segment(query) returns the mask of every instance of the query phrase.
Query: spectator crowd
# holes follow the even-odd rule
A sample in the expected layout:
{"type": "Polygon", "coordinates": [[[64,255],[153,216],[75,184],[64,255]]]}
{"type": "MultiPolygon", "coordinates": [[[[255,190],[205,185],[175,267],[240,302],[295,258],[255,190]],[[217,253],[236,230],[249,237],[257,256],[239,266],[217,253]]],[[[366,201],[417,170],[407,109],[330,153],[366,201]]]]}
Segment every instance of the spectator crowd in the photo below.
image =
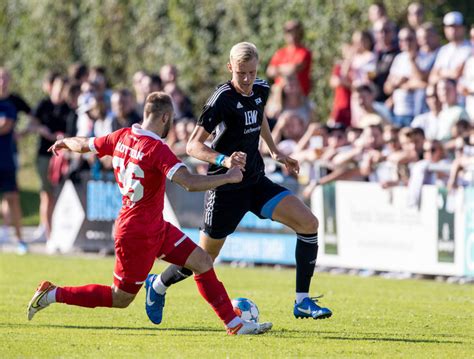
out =
{"type": "MultiPolygon", "coordinates": [[[[351,42],[342,44],[339,58],[334,62],[329,81],[333,94],[332,111],[327,119],[316,118],[316,104],[310,100],[311,89],[324,79],[312,80],[313,53],[304,44],[304,28],[299,20],[290,20],[283,26],[285,45],[274,53],[264,74],[273,83],[265,110],[275,142],[281,152],[300,160],[301,170],[298,178],[291,178],[281,167],[267,166],[268,175],[287,181],[299,181],[302,195],[308,198],[316,187],[337,180],[345,180],[377,182],[384,188],[402,185],[408,186],[411,206],[418,206],[422,184],[438,184],[451,190],[474,183],[474,27],[467,27],[460,12],[449,12],[442,18],[443,34],[433,24],[425,21],[423,5],[416,3],[408,5],[406,23],[398,25],[388,17],[382,3],[369,6],[368,15],[371,25],[370,29],[354,29],[351,42]]],[[[59,185],[65,178],[80,179],[82,172],[96,178],[112,170],[111,158],[98,159],[93,156],[64,154],[54,158],[47,150],[58,139],[64,136],[102,136],[141,121],[146,96],[155,91],[164,91],[172,97],[175,110],[175,121],[167,141],[173,151],[198,171],[205,171],[205,166],[186,157],[186,143],[196,123],[192,101],[179,84],[179,73],[174,65],[166,64],[154,74],[139,70],[133,76],[129,87],[110,89],[106,67],[89,67],[81,62],[70,65],[67,75],[51,71],[43,79],[44,98],[33,108],[19,95],[10,92],[11,76],[6,68],[0,66],[0,193],[2,200],[3,223],[14,226],[20,252],[27,252],[21,231],[21,210],[16,179],[18,164],[17,140],[32,133],[39,137],[36,162],[40,183],[40,223],[36,235],[38,241],[46,241],[51,235],[52,215],[59,185]],[[20,130],[15,128],[19,113],[28,117],[27,125],[20,130]]]]}

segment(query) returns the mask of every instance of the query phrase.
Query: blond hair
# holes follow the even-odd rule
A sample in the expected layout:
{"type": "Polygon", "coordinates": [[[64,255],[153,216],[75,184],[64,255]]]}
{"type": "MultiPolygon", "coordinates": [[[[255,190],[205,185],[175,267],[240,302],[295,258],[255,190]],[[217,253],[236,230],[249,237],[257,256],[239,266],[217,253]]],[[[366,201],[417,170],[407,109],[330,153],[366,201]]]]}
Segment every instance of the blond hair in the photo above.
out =
{"type": "Polygon", "coordinates": [[[257,47],[253,43],[247,42],[242,42],[233,46],[230,52],[230,61],[231,63],[235,61],[239,63],[247,62],[253,59],[259,59],[257,47]]]}

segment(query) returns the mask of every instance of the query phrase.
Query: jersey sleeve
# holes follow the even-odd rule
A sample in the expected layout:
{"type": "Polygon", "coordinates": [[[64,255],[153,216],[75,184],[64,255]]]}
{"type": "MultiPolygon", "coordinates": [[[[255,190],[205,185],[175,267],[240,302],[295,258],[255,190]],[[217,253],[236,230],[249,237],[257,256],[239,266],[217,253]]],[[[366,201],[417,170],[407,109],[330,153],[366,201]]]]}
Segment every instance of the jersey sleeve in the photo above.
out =
{"type": "Polygon", "coordinates": [[[178,169],[182,167],[186,167],[182,162],[171,150],[166,144],[162,143],[156,145],[152,157],[154,160],[154,167],[164,174],[170,181],[178,169]]]}
{"type": "Polygon", "coordinates": [[[258,86],[259,90],[259,94],[262,98],[263,105],[265,106],[267,102],[270,92],[270,87],[267,81],[259,78],[257,78],[254,83],[254,85],[258,86]]]}
{"type": "Polygon", "coordinates": [[[216,126],[223,120],[222,117],[221,104],[223,100],[221,95],[220,97],[219,89],[209,98],[204,107],[201,115],[198,120],[197,124],[205,129],[208,133],[212,133],[216,126]]]}
{"type": "Polygon", "coordinates": [[[93,137],[89,139],[89,146],[90,150],[98,155],[98,157],[102,157],[108,155],[112,156],[115,147],[120,137],[128,128],[124,128],[102,137],[93,137]]]}

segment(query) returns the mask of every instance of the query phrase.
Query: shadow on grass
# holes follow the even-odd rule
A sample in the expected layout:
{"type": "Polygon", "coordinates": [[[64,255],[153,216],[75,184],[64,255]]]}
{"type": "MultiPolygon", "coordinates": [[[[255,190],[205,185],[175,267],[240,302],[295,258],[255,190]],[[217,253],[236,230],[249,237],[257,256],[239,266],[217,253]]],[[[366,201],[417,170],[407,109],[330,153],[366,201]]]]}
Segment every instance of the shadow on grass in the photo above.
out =
{"type": "MultiPolygon", "coordinates": [[[[412,339],[396,337],[396,334],[390,334],[383,336],[377,337],[377,333],[354,333],[351,335],[360,335],[359,337],[349,336],[341,336],[341,332],[333,331],[322,331],[318,330],[308,331],[305,330],[306,333],[317,335],[318,339],[338,340],[355,341],[380,341],[414,343],[428,343],[451,344],[463,344],[464,342],[459,340],[431,339],[418,339],[414,338],[412,339]]],[[[271,334],[277,334],[282,335],[289,334],[293,337],[307,338],[308,336],[304,336],[292,335],[295,334],[301,334],[302,332],[298,330],[292,330],[283,329],[279,330],[272,330],[271,334]]],[[[445,337],[450,335],[441,334],[441,336],[445,337]]]]}
{"type": "MultiPolygon", "coordinates": [[[[203,327],[186,328],[180,327],[167,328],[151,327],[137,327],[115,326],[96,326],[78,325],[74,325],[42,324],[30,324],[30,326],[41,328],[53,328],[74,329],[97,330],[128,330],[132,331],[136,330],[143,331],[172,331],[195,332],[222,332],[224,329],[220,329],[203,327]]],[[[15,326],[19,326],[24,327],[24,325],[3,323],[0,326],[7,327],[15,326]]]]}

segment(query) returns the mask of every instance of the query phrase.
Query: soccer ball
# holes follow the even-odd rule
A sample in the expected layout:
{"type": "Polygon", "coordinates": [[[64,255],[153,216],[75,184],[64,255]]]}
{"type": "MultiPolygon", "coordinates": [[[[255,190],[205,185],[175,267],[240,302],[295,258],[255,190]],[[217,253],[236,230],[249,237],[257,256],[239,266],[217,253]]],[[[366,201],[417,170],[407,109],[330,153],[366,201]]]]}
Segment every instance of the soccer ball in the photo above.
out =
{"type": "Polygon", "coordinates": [[[254,302],[249,299],[245,298],[236,298],[232,300],[233,309],[235,313],[242,319],[247,321],[258,322],[259,316],[259,312],[258,308],[254,302]]]}

